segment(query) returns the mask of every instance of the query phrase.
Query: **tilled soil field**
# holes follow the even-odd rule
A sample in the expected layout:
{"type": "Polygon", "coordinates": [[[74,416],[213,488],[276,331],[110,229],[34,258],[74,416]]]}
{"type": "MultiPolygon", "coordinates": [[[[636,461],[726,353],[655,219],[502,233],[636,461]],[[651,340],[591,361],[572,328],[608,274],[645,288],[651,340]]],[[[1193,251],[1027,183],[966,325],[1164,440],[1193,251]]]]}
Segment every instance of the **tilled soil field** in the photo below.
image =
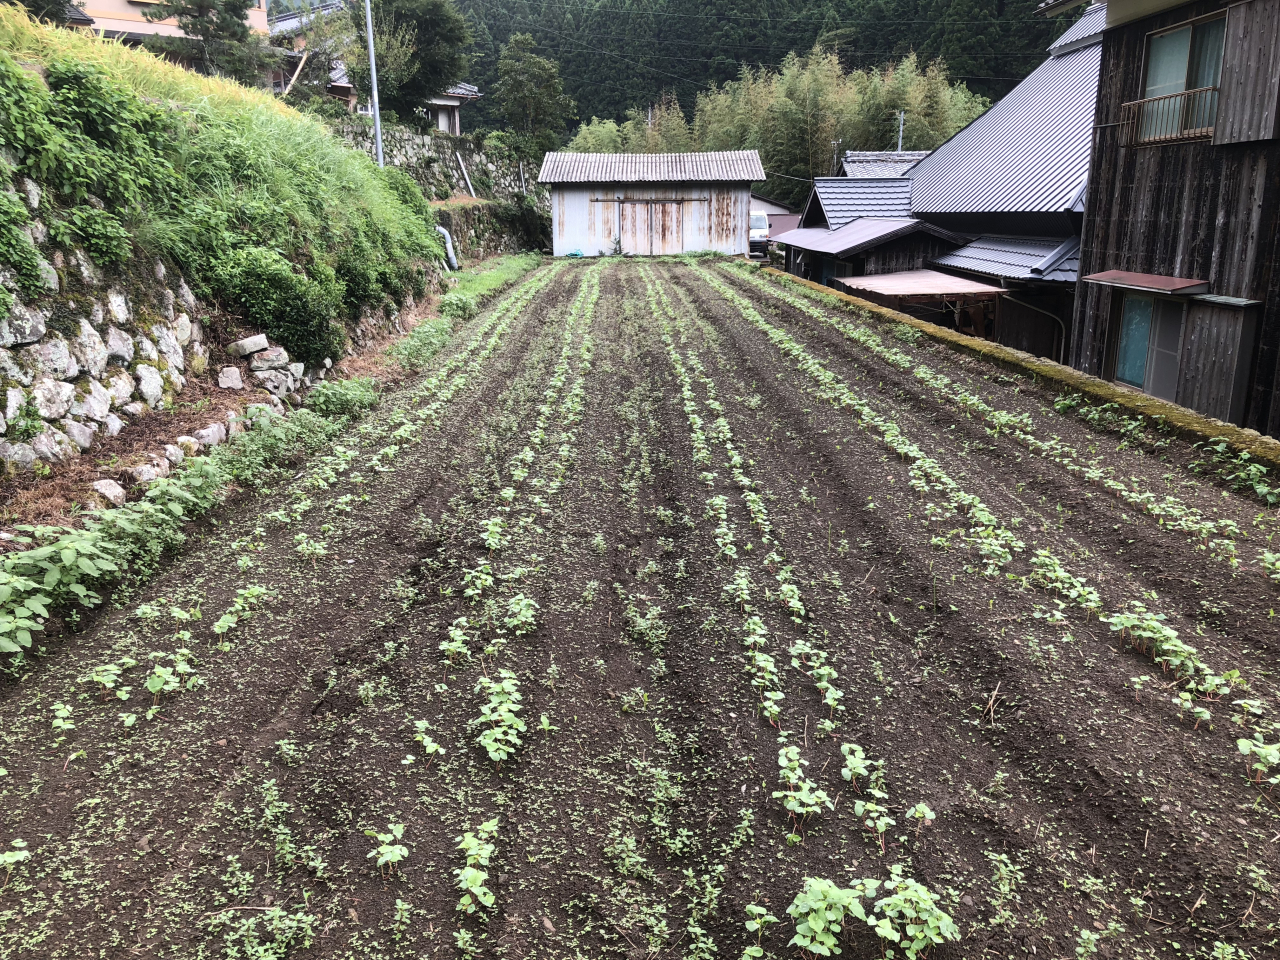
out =
{"type": "Polygon", "coordinates": [[[0,896],[0,955],[16,957],[347,958],[442,957],[578,958],[901,957],[1250,957],[1276,956],[1280,761],[1276,734],[1275,511],[1231,486],[1242,464],[1192,448],[1152,423],[1091,407],[741,264],[615,260],[543,266],[459,332],[429,366],[287,481],[200,527],[161,575],[79,624],[69,624],[2,689],[4,843],[26,841],[0,896]]]}

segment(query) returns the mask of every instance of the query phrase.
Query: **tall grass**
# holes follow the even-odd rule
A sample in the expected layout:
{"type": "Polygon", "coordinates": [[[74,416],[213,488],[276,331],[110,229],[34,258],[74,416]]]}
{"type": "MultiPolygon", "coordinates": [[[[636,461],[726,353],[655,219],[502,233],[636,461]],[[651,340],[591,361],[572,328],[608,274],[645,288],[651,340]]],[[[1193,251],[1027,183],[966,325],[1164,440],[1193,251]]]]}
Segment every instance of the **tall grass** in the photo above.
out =
{"type": "MultiPolygon", "coordinates": [[[[422,194],[399,170],[380,171],[365,154],[350,147],[317,119],[296,112],[267,93],[225,80],[197,75],[140,50],[84,32],[48,27],[32,21],[20,8],[0,3],[0,73],[8,57],[10,93],[22,92],[25,112],[43,112],[48,118],[44,166],[6,124],[0,104],[0,144],[19,154],[19,169],[43,183],[51,209],[40,211],[47,220],[72,219],[85,194],[106,195],[107,183],[60,182],[62,164],[47,162],[58,151],[88,152],[108,160],[121,148],[119,138],[100,131],[67,104],[93,105],[96,88],[122,92],[136,106],[139,130],[161,123],[166,135],[132,138],[134,171],[158,171],[139,202],[107,204],[107,212],[127,229],[135,252],[162,258],[181,269],[198,294],[219,297],[228,305],[260,300],[236,252],[258,247],[257,263],[265,256],[289,260],[301,282],[314,282],[324,295],[311,298],[333,316],[318,320],[314,336],[323,340],[326,324],[402,298],[407,289],[420,293],[423,260],[442,258],[442,249],[422,194]],[[50,81],[72,63],[88,77],[68,95],[14,71],[14,64],[51,69],[50,81]]],[[[109,92],[95,113],[107,122],[111,117],[109,92]]]]}

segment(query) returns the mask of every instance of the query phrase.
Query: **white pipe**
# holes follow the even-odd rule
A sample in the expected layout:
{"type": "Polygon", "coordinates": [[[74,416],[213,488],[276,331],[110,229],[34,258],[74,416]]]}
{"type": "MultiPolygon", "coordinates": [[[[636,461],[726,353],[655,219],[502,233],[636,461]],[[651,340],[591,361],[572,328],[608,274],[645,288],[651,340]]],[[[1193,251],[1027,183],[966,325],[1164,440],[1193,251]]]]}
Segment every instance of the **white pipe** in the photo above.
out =
{"type": "Polygon", "coordinates": [[[455,253],[450,232],[442,226],[437,223],[436,228],[444,237],[445,243],[446,260],[450,269],[455,271],[459,268],[455,253]]]}
{"type": "Polygon", "coordinates": [[[371,5],[370,0],[364,0],[366,23],[366,36],[371,75],[372,101],[374,118],[377,162],[380,168],[385,166],[384,162],[382,133],[380,121],[380,111],[372,19],[371,5]]]}
{"type": "Polygon", "coordinates": [[[471,197],[475,198],[476,194],[471,182],[464,162],[459,151],[455,150],[455,154],[471,197]]]}

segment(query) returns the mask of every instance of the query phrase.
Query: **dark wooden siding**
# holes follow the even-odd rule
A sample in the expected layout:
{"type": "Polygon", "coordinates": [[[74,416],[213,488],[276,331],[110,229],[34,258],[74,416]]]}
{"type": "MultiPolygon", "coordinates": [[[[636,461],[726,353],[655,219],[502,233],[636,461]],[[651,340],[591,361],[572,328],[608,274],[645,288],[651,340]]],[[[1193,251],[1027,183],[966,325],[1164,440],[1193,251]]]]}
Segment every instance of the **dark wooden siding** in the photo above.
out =
{"type": "Polygon", "coordinates": [[[1201,301],[1191,301],[1188,306],[1184,327],[1177,402],[1182,405],[1220,419],[1229,420],[1240,414],[1239,405],[1233,402],[1244,392],[1244,384],[1238,384],[1236,380],[1247,380],[1250,372],[1249,358],[1241,356],[1241,345],[1250,352],[1253,323],[1253,310],[1219,306],[1201,301]]]}
{"type": "Polygon", "coordinates": [[[1215,144],[1238,143],[1273,138],[1277,132],[1277,107],[1280,101],[1280,5],[1273,0],[1247,0],[1229,7],[1218,116],[1213,139],[1215,144]]]}
{"type": "Polygon", "coordinates": [[[921,231],[890,241],[865,252],[865,275],[886,274],[926,268],[931,260],[957,249],[959,245],[921,231]]]}
{"type": "MultiPolygon", "coordinates": [[[[1227,7],[1222,1],[1204,0],[1106,32],[1100,77],[1097,123],[1082,245],[1080,276],[1113,269],[1208,280],[1211,293],[1265,301],[1259,313],[1258,353],[1243,422],[1267,433],[1280,428],[1280,405],[1273,404],[1280,347],[1280,291],[1277,287],[1277,231],[1280,221],[1280,142],[1272,140],[1214,146],[1209,140],[1141,147],[1119,146],[1120,104],[1141,98],[1146,34],[1227,7]]],[[[1109,288],[1081,283],[1072,334],[1071,364],[1087,372],[1105,376],[1112,299],[1109,288]]]]}

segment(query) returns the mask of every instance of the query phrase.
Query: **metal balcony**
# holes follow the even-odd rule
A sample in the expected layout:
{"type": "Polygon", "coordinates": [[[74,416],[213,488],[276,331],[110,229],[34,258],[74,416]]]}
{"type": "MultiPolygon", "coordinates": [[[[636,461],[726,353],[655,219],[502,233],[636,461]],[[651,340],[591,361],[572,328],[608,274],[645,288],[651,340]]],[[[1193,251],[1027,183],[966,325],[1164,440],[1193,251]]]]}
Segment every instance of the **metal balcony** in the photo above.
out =
{"type": "Polygon", "coordinates": [[[1205,87],[1179,93],[1146,99],[1122,104],[1120,118],[1121,144],[1127,146],[1155,144],[1212,138],[1218,105],[1219,87],[1205,87]]]}

